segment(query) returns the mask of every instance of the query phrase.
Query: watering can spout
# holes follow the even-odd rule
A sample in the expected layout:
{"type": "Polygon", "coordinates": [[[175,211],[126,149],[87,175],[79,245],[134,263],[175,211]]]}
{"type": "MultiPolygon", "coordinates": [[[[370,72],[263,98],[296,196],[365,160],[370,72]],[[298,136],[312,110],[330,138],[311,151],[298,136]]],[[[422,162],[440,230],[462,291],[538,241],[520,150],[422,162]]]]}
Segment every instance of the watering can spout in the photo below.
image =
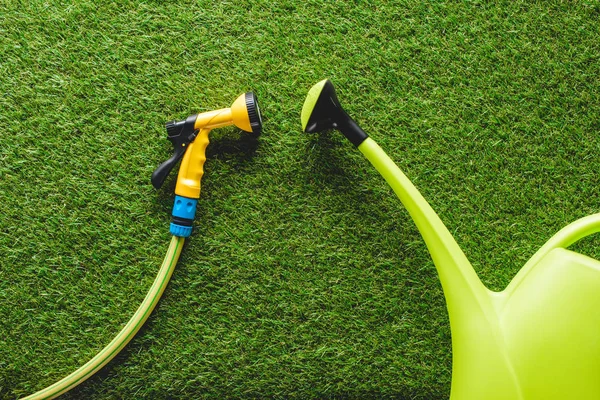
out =
{"type": "Polygon", "coordinates": [[[369,159],[392,187],[411,215],[425,240],[437,269],[447,298],[451,296],[456,298],[449,301],[448,307],[453,308],[455,303],[460,302],[463,307],[474,304],[484,305],[490,301],[487,291],[475,273],[470,263],[440,219],[416,188],[383,151],[359,126],[345,111],[339,101],[334,86],[330,80],[326,79],[317,83],[310,89],[303,106],[301,115],[302,129],[308,133],[315,133],[333,129],[337,129],[369,159]]]}
{"type": "Polygon", "coordinates": [[[453,360],[453,380],[450,399],[469,399],[474,398],[499,399],[523,399],[519,383],[508,353],[503,345],[504,339],[499,327],[498,306],[501,296],[487,289],[480,280],[469,261],[439,217],[415,187],[396,165],[372,139],[368,138],[358,148],[387,181],[410,214],[424,239],[436,267],[446,300],[452,334],[453,360]],[[479,376],[479,387],[485,388],[504,387],[498,393],[498,397],[491,397],[487,391],[485,397],[473,396],[473,370],[484,365],[493,365],[493,373],[479,376]],[[481,350],[472,352],[473,347],[481,350]]]}
{"type": "Polygon", "coordinates": [[[440,278],[451,316],[460,310],[470,314],[480,308],[493,309],[491,292],[481,282],[469,261],[439,217],[408,178],[402,172],[396,165],[372,139],[367,138],[358,148],[388,182],[411,216],[424,239],[434,262],[440,278]]]}

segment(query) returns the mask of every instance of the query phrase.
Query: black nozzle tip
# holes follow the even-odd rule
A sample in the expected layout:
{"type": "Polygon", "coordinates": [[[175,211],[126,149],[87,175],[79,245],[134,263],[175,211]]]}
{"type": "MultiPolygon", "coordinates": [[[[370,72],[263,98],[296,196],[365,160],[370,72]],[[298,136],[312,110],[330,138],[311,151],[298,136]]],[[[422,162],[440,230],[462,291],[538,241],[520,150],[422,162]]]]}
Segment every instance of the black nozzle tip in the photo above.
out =
{"type": "Polygon", "coordinates": [[[245,92],[245,101],[249,118],[252,133],[256,135],[260,135],[262,128],[262,118],[256,95],[252,92],[245,92]]]}
{"type": "Polygon", "coordinates": [[[326,79],[314,85],[308,92],[301,114],[302,129],[307,133],[314,133],[334,129],[341,131],[357,148],[368,136],[344,110],[337,97],[335,89],[331,81],[326,79]]]}
{"type": "Polygon", "coordinates": [[[302,109],[301,118],[303,129],[306,133],[314,133],[337,128],[337,121],[341,113],[344,113],[336,94],[335,89],[332,83],[328,78],[314,85],[309,91],[302,109]]]}

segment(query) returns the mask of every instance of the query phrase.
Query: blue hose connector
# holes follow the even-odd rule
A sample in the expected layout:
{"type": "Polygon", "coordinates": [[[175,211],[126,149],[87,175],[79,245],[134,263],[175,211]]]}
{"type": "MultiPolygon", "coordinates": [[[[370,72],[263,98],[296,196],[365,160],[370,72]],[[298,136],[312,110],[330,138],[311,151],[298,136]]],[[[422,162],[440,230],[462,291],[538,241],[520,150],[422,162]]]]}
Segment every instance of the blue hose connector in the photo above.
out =
{"type": "Polygon", "coordinates": [[[176,195],[175,197],[170,227],[170,231],[172,235],[180,237],[188,237],[191,235],[193,222],[196,213],[197,199],[193,199],[176,195]]]}

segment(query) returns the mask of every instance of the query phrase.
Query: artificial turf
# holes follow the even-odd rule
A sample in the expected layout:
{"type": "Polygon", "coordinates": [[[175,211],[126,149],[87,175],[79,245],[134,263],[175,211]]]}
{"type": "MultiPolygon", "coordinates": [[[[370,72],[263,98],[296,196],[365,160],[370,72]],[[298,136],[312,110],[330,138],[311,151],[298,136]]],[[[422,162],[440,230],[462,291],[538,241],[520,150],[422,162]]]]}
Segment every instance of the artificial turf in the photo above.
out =
{"type": "MultiPolygon", "coordinates": [[[[300,132],[300,112],[306,91],[322,78],[331,78],[346,109],[406,172],[445,222],[487,286],[500,291],[540,245],[563,225],[599,210],[600,8],[598,1],[405,1],[401,2],[253,1],[90,1],[0,1],[0,399],[14,399],[43,388],[75,370],[111,340],[137,308],[153,280],[169,240],[168,227],[175,173],[158,192],[148,182],[153,169],[171,154],[170,144],[165,140],[164,121],[227,106],[244,90],[257,93],[264,116],[264,132],[257,140],[231,127],[212,132],[195,229],[161,302],[140,333],[114,361],[63,398],[364,398],[447,399],[451,380],[451,338],[443,294],[427,250],[406,211],[362,155],[336,133],[311,137],[300,132]]],[[[598,240],[588,240],[576,249],[600,257],[598,240]]]]}

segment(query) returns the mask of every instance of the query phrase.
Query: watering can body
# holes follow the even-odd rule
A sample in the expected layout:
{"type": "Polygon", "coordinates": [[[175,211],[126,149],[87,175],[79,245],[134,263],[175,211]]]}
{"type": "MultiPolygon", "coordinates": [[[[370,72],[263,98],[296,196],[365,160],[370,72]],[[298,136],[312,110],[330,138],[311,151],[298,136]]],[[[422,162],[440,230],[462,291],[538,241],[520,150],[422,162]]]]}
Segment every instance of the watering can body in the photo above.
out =
{"type": "MultiPolygon", "coordinates": [[[[589,257],[561,248],[554,248],[522,272],[517,281],[512,283],[502,292],[492,292],[482,287],[475,289],[485,291],[491,302],[482,307],[471,299],[462,304],[457,316],[452,315],[453,357],[453,379],[451,399],[600,399],[600,262],[589,257]]],[[[446,293],[446,297],[454,297],[454,292],[446,293]]]]}

